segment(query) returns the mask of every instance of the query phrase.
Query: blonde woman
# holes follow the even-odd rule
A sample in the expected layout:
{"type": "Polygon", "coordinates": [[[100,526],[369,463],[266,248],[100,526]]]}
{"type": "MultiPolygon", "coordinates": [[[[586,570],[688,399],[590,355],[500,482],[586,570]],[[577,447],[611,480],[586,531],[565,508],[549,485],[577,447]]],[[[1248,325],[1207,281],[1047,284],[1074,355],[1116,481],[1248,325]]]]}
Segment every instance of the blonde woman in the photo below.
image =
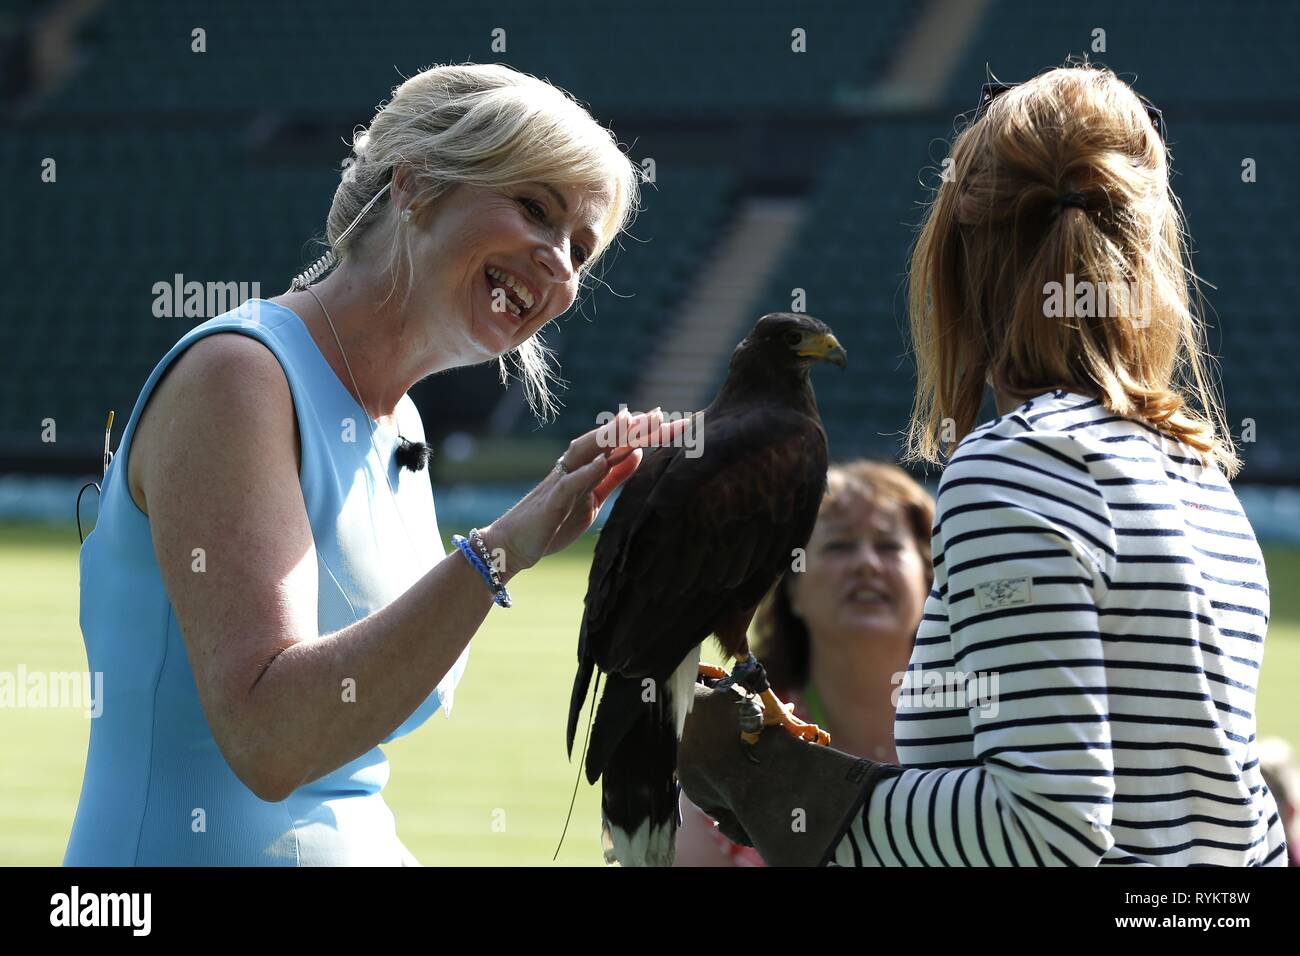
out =
{"type": "MultiPolygon", "coordinates": [[[[894,741],[894,697],[911,655],[913,641],[931,583],[930,536],[935,508],[929,493],[894,463],[860,460],[835,464],[827,472],[827,488],[800,573],[787,573],[760,606],[754,621],[754,653],[764,664],[768,680],[780,699],[790,704],[797,716],[829,731],[836,750],[889,763],[897,763],[894,741]]],[[[683,811],[683,825],[677,840],[677,866],[761,866],[764,862],[755,850],[729,841],[695,806],[683,811]]]]}
{"type": "Polygon", "coordinates": [[[494,602],[508,604],[508,581],[585,532],[604,498],[637,467],[640,449],[607,447],[594,431],[576,439],[542,482],[510,511],[444,556],[427,475],[420,472],[421,419],[407,392],[416,381],[447,368],[511,358],[536,410],[549,408],[548,371],[537,332],[571,306],[585,275],[627,222],[637,202],[637,171],[612,137],[579,105],[553,86],[500,65],[432,68],[403,82],[358,138],[326,220],[335,270],[312,287],[322,261],[288,293],[212,319],[189,331],[159,363],[141,391],[104,482],[100,517],[82,552],[81,618],[91,670],[105,672],[103,714],[92,727],[85,779],[64,863],[78,865],[393,865],[411,862],[382,794],[390,770],[379,745],[413,730],[450,701],[474,635],[494,602]]]}
{"type": "Polygon", "coordinates": [[[851,865],[1286,865],[1286,845],[1275,802],[1260,773],[1254,701],[1269,610],[1268,581],[1256,538],[1228,481],[1239,466],[1208,378],[1200,324],[1191,306],[1181,218],[1170,185],[1163,117],[1108,70],[1086,66],[1055,69],[1015,87],[985,88],[978,113],[952,144],[952,174],[930,207],[911,262],[911,316],[919,378],[909,452],[928,462],[949,454],[936,499],[933,551],[934,578],[894,724],[899,765],[859,759],[765,732],[753,763],[736,746],[736,694],[703,691],[685,733],[681,771],[686,792],[732,835],[753,842],[768,862],[851,865]],[[1083,306],[1101,284],[1137,291],[1099,312],[1083,306]],[[975,427],[984,387],[992,387],[999,417],[975,427]],[[1073,286],[1080,295],[1063,314],[1059,290],[1073,286]],[[792,834],[793,810],[802,808],[807,827],[792,834]]]}

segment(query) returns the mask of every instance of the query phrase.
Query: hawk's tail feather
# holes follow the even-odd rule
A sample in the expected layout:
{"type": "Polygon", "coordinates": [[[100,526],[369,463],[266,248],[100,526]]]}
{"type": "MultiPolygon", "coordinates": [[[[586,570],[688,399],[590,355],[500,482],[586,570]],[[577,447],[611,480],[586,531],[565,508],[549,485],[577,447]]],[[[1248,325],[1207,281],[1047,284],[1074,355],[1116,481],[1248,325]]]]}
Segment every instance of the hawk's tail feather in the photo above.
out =
{"type": "Polygon", "coordinates": [[[594,668],[594,660],[585,656],[580,657],[579,664],[572,691],[566,734],[566,740],[567,752],[571,758],[575,739],[577,726],[587,695],[594,668]]]}
{"type": "MultiPolygon", "coordinates": [[[[668,699],[647,703],[641,700],[639,683],[630,682],[636,689],[632,725],[619,738],[602,770],[602,837],[607,863],[615,859],[624,866],[671,866],[674,860],[676,834],[679,824],[679,786],[676,772],[677,740],[675,713],[670,691],[665,694],[668,699]]],[[[602,700],[602,716],[612,687],[608,683],[606,693],[602,700]]]]}
{"type": "Polygon", "coordinates": [[[604,674],[604,689],[596,706],[595,718],[585,763],[588,782],[594,784],[611,761],[615,752],[649,711],[658,707],[655,703],[642,702],[642,682],[610,672],[604,674]]]}

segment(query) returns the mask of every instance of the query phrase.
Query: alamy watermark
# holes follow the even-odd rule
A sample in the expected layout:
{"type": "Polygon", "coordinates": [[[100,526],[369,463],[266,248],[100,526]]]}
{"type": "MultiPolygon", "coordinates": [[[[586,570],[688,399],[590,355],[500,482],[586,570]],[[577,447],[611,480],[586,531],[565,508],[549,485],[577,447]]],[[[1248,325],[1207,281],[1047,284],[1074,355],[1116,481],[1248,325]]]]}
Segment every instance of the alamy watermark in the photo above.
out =
{"type": "Polygon", "coordinates": [[[627,414],[627,406],[621,403],[618,412],[602,411],[596,417],[596,423],[600,430],[597,435],[597,445],[603,448],[626,447],[634,444],[640,447],[681,447],[686,449],[686,458],[699,458],[704,452],[704,413],[662,412],[663,429],[655,434],[646,434],[649,419],[634,419],[627,414]]]}
{"type": "Polygon", "coordinates": [[[160,318],[191,318],[208,319],[233,311],[242,318],[257,318],[261,295],[260,282],[232,282],[185,280],[184,274],[176,273],[171,281],[158,281],[153,284],[153,316],[160,318]]]}
{"type": "Polygon", "coordinates": [[[50,899],[50,925],[54,927],[112,927],[131,928],[133,936],[148,936],[151,931],[151,892],[82,892],[78,885],[72,885],[67,893],[55,893],[50,899]]]}
{"type": "Polygon", "coordinates": [[[966,671],[942,669],[926,669],[919,666],[915,669],[895,673],[891,679],[894,689],[891,694],[891,700],[896,710],[901,705],[916,709],[938,709],[979,708],[981,715],[986,718],[996,717],[999,711],[998,694],[999,676],[996,672],[966,671]]]}
{"type": "Polygon", "coordinates": [[[1148,282],[1117,283],[1093,282],[1088,280],[1076,281],[1074,273],[1066,273],[1064,282],[1051,281],[1044,284],[1043,315],[1048,318],[1111,318],[1124,317],[1129,319],[1136,328],[1146,328],[1151,322],[1151,290],[1148,282]]]}
{"type": "Polygon", "coordinates": [[[0,670],[0,708],[84,709],[88,718],[97,718],[103,713],[103,672],[55,672],[36,670],[28,671],[25,665],[20,663],[14,672],[0,670]]]}

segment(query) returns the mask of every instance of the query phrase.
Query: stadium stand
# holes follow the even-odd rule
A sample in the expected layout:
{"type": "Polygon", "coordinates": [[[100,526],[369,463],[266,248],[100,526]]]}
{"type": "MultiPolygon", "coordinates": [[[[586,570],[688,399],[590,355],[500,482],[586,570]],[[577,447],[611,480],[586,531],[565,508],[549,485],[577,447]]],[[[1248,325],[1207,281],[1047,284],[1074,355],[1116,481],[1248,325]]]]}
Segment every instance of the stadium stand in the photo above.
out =
{"type": "MultiPolygon", "coordinates": [[[[153,316],[155,282],[244,280],[273,297],[314,256],[349,131],[369,118],[400,77],[435,62],[500,60],[569,88],[618,133],[633,157],[661,156],[657,182],[645,188],[644,211],[573,311],[549,335],[568,386],[560,419],[539,429],[512,389],[503,400],[490,367],[433,377],[413,391],[434,437],[453,429],[566,439],[635,390],[639,370],[659,336],[671,335],[680,304],[744,198],[772,190],[805,198],[806,217],[752,311],[790,309],[793,288],[806,290],[806,309],[835,327],[852,356],[850,372],[818,371],[815,380],[835,455],[895,455],[911,399],[904,276],[910,244],[958,114],[970,108],[987,73],[1019,81],[1074,54],[1109,64],[1166,110],[1176,177],[1195,245],[1234,434],[1252,419],[1255,442],[1243,446],[1247,480],[1300,480],[1300,402],[1290,366],[1300,335],[1290,314],[1296,298],[1296,186],[1286,161],[1296,154],[1300,83],[1286,47],[1300,26],[1300,5],[1272,1],[1252,17],[1212,2],[1093,5],[1089,12],[1020,0],[990,0],[932,102],[900,106],[858,95],[879,84],[929,3],[751,2],[738,7],[716,0],[643,4],[565,0],[542,8],[517,0],[431,15],[429,4],[400,0],[371,10],[337,0],[312,4],[311,16],[277,3],[121,0],[101,4],[79,28],[77,66],[61,82],[9,100],[0,150],[0,173],[17,186],[0,206],[0,246],[14,282],[0,326],[0,455],[9,469],[83,468],[97,460],[107,408],[124,415],[156,358],[198,318],[153,316]],[[58,419],[58,451],[40,442],[40,421],[58,419]],[[808,56],[790,53],[794,27],[807,30],[808,56]],[[39,179],[45,158],[57,159],[57,189],[39,179]],[[1255,158],[1259,181],[1242,184],[1241,163],[1255,158]],[[204,28],[207,53],[191,52],[192,29],[204,28]],[[1097,27],[1106,29],[1106,52],[1091,52],[1097,27]],[[489,48],[496,27],[506,29],[504,51],[489,48]],[[753,156],[754,142],[772,144],[770,155],[753,156]],[[1214,69],[1222,59],[1248,68],[1214,69]]],[[[5,44],[13,48],[40,11],[59,5],[31,0],[5,22],[5,44]]]]}
{"type": "Polygon", "coordinates": [[[932,186],[946,150],[947,126],[931,121],[900,120],[869,125],[844,146],[824,169],[813,194],[803,230],[785,261],[778,267],[756,311],[789,310],[795,289],[804,291],[806,310],[831,326],[849,354],[849,372],[817,369],[814,382],[833,458],[862,454],[894,457],[898,448],[898,431],[907,420],[914,380],[911,361],[905,352],[906,292],[904,281],[907,248],[926,196],[922,175],[929,166],[932,186]]]}
{"type": "Polygon", "coordinates": [[[826,94],[837,86],[868,81],[886,59],[912,16],[908,3],[813,2],[794,8],[779,0],[757,0],[740,4],[671,0],[653,5],[605,0],[561,0],[541,6],[528,0],[501,0],[487,7],[396,0],[371,10],[343,0],[317,0],[306,13],[301,7],[241,0],[216,6],[199,0],[173,0],[161,8],[148,0],[114,2],[88,33],[88,58],[83,76],[49,103],[50,112],[213,112],[276,109],[309,113],[324,109],[371,110],[396,81],[393,64],[401,64],[408,74],[434,61],[483,60],[492,31],[503,28],[505,49],[495,57],[575,91],[601,115],[607,113],[664,114],[676,120],[714,117],[721,111],[768,115],[773,111],[833,108],[826,94]],[[836,55],[788,57],[793,27],[806,29],[809,45],[836,44],[836,55]],[[190,46],[191,30],[206,30],[206,70],[195,71],[190,46]],[[326,70],[282,54],[288,36],[326,70]],[[626,74],[630,64],[639,82],[610,84],[607,77],[626,74]],[[681,63],[709,64],[707,75],[682,69],[681,63]],[[555,45],[552,38],[563,28],[570,29],[570,42],[555,45]]]}

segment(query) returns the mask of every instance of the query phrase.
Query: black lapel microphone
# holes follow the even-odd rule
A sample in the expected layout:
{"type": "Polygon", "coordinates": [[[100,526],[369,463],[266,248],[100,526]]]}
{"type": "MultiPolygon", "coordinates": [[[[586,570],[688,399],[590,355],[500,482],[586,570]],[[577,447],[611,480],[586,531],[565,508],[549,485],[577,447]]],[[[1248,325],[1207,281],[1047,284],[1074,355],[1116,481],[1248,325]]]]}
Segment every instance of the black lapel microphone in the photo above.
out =
{"type": "Polygon", "coordinates": [[[399,444],[395,452],[395,457],[399,467],[404,467],[414,472],[425,469],[433,449],[427,442],[412,442],[399,435],[399,444]]]}

